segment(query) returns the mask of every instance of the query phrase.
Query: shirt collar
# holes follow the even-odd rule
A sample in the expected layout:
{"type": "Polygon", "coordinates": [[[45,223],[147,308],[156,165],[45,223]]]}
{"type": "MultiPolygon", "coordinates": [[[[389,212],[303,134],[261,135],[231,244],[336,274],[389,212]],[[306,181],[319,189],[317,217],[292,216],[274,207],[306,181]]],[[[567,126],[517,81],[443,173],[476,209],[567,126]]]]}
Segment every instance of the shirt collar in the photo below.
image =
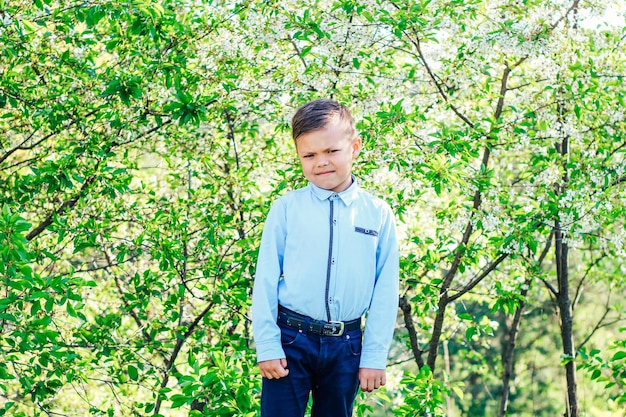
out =
{"type": "Polygon", "coordinates": [[[352,174],[352,184],[345,190],[339,193],[334,192],[334,191],[321,188],[309,182],[309,187],[314,195],[321,200],[325,200],[336,194],[348,207],[357,197],[358,192],[360,188],[359,188],[356,177],[352,174]]]}

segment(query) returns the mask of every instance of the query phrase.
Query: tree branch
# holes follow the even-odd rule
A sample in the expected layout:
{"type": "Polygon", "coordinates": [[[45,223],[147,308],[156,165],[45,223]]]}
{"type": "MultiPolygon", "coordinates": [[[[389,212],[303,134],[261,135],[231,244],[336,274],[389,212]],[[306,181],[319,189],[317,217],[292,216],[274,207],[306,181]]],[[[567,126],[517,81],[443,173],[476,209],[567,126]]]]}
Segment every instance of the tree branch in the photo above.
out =
{"type": "Polygon", "coordinates": [[[565,14],[552,24],[550,28],[552,30],[556,29],[557,26],[564,20],[568,17],[570,13],[575,12],[573,13],[577,13],[579,4],[579,0],[574,0],[572,4],[568,9],[565,14]]]}
{"type": "MultiPolygon", "coordinates": [[[[67,211],[71,209],[76,205],[80,198],[84,197],[88,190],[98,177],[95,174],[86,179],[78,193],[68,200],[65,201],[60,207],[49,214],[46,219],[33,229],[26,237],[29,242],[43,232],[53,221],[55,216],[64,214],[67,211]]],[[[96,169],[99,164],[98,162],[96,169]]]]}
{"type": "MultiPolygon", "coordinates": [[[[510,382],[513,376],[515,352],[516,345],[524,309],[526,304],[525,299],[529,290],[532,280],[532,276],[525,279],[525,285],[521,292],[521,299],[518,307],[515,312],[513,321],[508,333],[508,344],[503,347],[503,365],[504,365],[502,390],[501,392],[499,412],[498,417],[505,417],[509,404],[510,386],[510,382]]],[[[551,246],[552,237],[555,231],[551,230],[550,235],[537,261],[537,265],[540,267],[548,253],[551,246]]]]}
{"type": "Polygon", "coordinates": [[[593,328],[590,332],[578,346],[577,345],[576,351],[578,351],[586,345],[586,344],[596,332],[602,327],[603,323],[611,309],[609,305],[611,296],[611,290],[609,286],[609,293],[607,296],[606,301],[604,307],[605,309],[600,319],[596,323],[593,328]]]}
{"type": "Polygon", "coordinates": [[[409,339],[414,359],[417,365],[420,369],[424,366],[424,362],[422,356],[424,352],[419,346],[417,334],[412,318],[411,310],[411,306],[406,297],[407,296],[401,296],[399,300],[399,306],[403,313],[403,317],[405,325],[409,335],[409,339]]]}
{"type": "Polygon", "coordinates": [[[343,47],[341,53],[337,62],[337,67],[334,71],[336,78],[333,83],[332,90],[335,90],[337,85],[338,80],[341,73],[341,68],[343,64],[344,59],[346,50],[350,36],[351,32],[350,30],[353,22],[354,10],[350,16],[348,22],[347,28],[344,39],[343,43],[343,47]]]}
{"type": "Polygon", "coordinates": [[[308,65],[306,61],[303,56],[301,51],[291,36],[288,33],[287,38],[294,48],[296,52],[296,53],[303,65],[305,70],[308,69],[308,65]]]}
{"type": "MultiPolygon", "coordinates": [[[[143,337],[145,341],[149,343],[154,341],[150,335],[145,329],[145,327],[141,320],[137,314],[134,308],[130,306],[128,302],[123,295],[125,292],[122,287],[119,278],[117,274],[110,274],[113,276],[115,284],[120,296],[120,299],[128,312],[135,322],[143,337]]],[[[106,267],[107,272],[110,267],[114,266],[110,255],[106,249],[103,252],[108,265],[106,267]]],[[[159,350],[162,355],[165,353],[159,350]]]]}
{"type": "Polygon", "coordinates": [[[596,266],[607,256],[604,252],[603,254],[592,262],[587,268],[583,276],[580,280],[578,284],[573,298],[572,307],[574,309],[578,302],[582,292],[582,288],[591,270],[596,266]]]}
{"type": "Polygon", "coordinates": [[[0,163],[4,162],[7,158],[17,151],[20,150],[29,150],[33,149],[37,146],[56,134],[56,132],[49,133],[49,134],[41,138],[37,141],[28,146],[24,146],[25,143],[30,140],[36,131],[35,130],[25,139],[18,145],[17,145],[5,153],[4,155],[0,156],[0,163]]]}
{"type": "Polygon", "coordinates": [[[484,270],[466,285],[457,293],[452,296],[448,296],[448,302],[452,302],[456,300],[465,294],[470,291],[486,277],[497,268],[498,265],[506,259],[510,255],[507,253],[503,253],[494,261],[483,269],[484,270]]]}
{"type": "MultiPolygon", "coordinates": [[[[169,381],[170,373],[177,358],[186,340],[195,332],[196,328],[200,322],[209,312],[214,306],[213,301],[198,315],[190,325],[185,333],[178,338],[175,346],[165,367],[163,379],[160,386],[161,389],[166,387],[169,381]]],[[[161,407],[163,397],[159,395],[155,404],[154,415],[158,415],[161,407]]]]}
{"type": "Polygon", "coordinates": [[[407,37],[412,45],[413,44],[417,51],[420,60],[424,66],[430,78],[434,84],[439,94],[443,99],[450,107],[453,112],[466,124],[471,128],[474,128],[475,125],[463,114],[460,111],[454,104],[450,102],[449,98],[442,87],[442,83],[440,83],[432,70],[429,65],[423,53],[421,46],[421,42],[418,34],[414,32],[415,39],[413,39],[408,34],[407,37]]]}
{"type": "MultiPolygon", "coordinates": [[[[39,129],[35,129],[31,134],[18,145],[0,157],[0,163],[7,159],[10,155],[19,150],[31,150],[48,139],[60,133],[60,130],[51,132],[30,145],[24,146],[25,143],[32,139],[32,138],[39,129]]],[[[77,124],[79,120],[84,120],[90,117],[100,110],[97,108],[78,118],[70,118],[71,122],[63,125],[61,129],[64,131],[68,129],[71,126],[77,124]]]]}

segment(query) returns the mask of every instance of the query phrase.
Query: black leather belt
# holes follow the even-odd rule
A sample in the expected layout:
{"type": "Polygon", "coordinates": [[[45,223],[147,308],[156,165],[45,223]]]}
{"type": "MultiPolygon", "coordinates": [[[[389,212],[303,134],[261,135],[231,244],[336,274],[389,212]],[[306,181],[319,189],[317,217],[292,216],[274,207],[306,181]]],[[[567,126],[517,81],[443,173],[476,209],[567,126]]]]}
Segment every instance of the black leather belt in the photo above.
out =
{"type": "Polygon", "coordinates": [[[285,326],[325,336],[340,336],[347,332],[359,329],[361,325],[361,317],[350,321],[332,321],[328,322],[320,320],[315,320],[307,316],[295,312],[282,306],[279,306],[278,311],[278,317],[277,322],[285,326]]]}

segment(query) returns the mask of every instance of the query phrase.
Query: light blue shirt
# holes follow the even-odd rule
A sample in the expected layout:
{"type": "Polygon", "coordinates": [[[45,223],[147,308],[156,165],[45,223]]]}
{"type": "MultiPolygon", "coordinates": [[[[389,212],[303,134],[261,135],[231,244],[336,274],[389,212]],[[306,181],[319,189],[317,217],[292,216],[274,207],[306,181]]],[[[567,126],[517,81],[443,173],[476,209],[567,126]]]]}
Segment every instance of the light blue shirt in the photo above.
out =
{"type": "Polygon", "coordinates": [[[259,252],[253,292],[252,321],[258,361],[286,358],[280,340],[280,329],[276,323],[278,305],[319,320],[330,321],[347,321],[361,317],[367,312],[360,368],[385,369],[397,315],[399,262],[394,215],[388,204],[362,190],[354,180],[348,189],[340,193],[319,188],[312,184],[288,193],[277,199],[269,211],[264,228],[259,252]]]}

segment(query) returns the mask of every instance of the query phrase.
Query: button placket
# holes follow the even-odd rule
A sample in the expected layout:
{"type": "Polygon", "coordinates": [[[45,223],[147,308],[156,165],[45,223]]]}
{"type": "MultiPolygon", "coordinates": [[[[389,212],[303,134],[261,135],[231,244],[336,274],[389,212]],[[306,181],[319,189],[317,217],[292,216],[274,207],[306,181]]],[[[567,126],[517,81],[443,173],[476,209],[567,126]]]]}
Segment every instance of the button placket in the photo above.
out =
{"type": "Polygon", "coordinates": [[[333,255],[333,251],[334,231],[336,222],[334,215],[334,200],[338,194],[332,194],[329,198],[330,209],[329,218],[329,249],[327,263],[327,271],[325,293],[325,303],[327,319],[329,322],[333,319],[331,317],[330,306],[330,283],[332,271],[332,267],[334,263],[333,255]]]}

